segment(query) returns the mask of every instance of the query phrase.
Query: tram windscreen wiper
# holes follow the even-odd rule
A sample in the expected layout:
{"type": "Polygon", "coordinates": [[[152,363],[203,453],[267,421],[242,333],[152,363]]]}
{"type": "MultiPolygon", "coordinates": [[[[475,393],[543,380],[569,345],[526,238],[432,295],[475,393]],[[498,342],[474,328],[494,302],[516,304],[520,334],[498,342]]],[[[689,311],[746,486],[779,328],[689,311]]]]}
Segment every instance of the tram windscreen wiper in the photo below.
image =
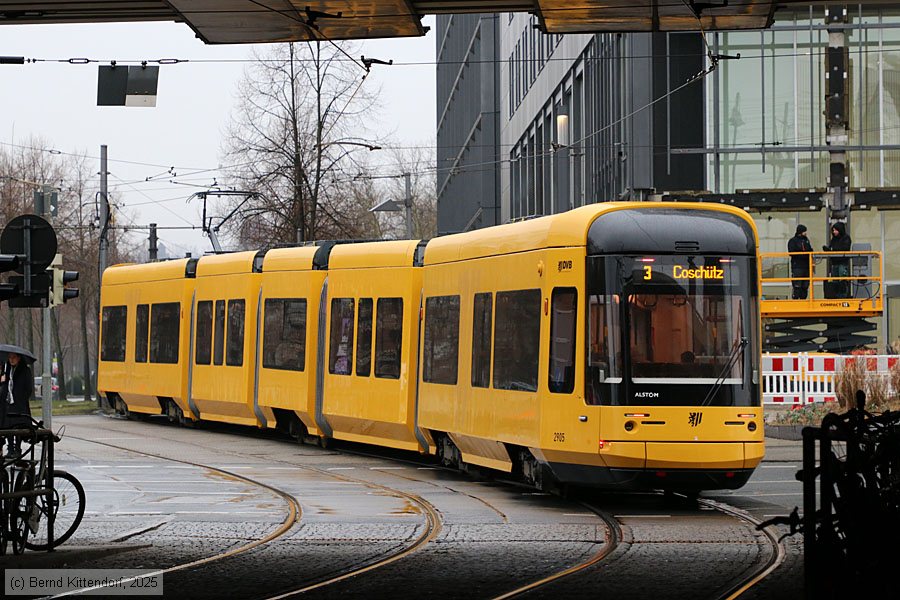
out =
{"type": "Polygon", "coordinates": [[[713,398],[723,384],[729,372],[730,372],[739,356],[743,356],[743,349],[748,345],[749,341],[747,337],[741,337],[737,342],[722,371],[714,383],[713,383],[704,399],[699,406],[706,406],[713,398]]]}

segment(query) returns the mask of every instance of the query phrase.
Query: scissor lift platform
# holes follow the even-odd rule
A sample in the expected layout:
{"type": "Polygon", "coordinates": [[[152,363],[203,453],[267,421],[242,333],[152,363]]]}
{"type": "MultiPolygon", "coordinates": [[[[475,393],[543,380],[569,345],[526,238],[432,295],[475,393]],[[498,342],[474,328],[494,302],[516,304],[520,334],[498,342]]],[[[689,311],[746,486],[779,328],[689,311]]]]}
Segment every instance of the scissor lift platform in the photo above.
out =
{"type": "Polygon", "coordinates": [[[841,252],[781,253],[764,253],[760,255],[762,292],[761,311],[766,335],[765,348],[770,351],[824,351],[841,352],[876,343],[873,334],[877,324],[867,319],[881,316],[883,312],[883,270],[881,253],[873,251],[847,251],[841,252]],[[792,277],[790,265],[791,257],[803,256],[808,263],[809,276],[792,277]],[[835,259],[850,262],[849,275],[842,276],[830,275],[835,259]],[[792,284],[799,281],[805,282],[808,292],[806,299],[792,299],[792,284]]]}
{"type": "Polygon", "coordinates": [[[883,311],[883,274],[881,253],[873,251],[847,251],[845,252],[765,253],[760,255],[762,270],[762,288],[761,317],[766,318],[822,318],[845,317],[872,317],[881,316],[883,311]],[[790,258],[802,255],[809,263],[809,276],[791,277],[790,258]],[[827,267],[835,260],[849,260],[850,276],[830,276],[827,267]],[[807,299],[791,299],[793,282],[805,282],[808,287],[807,299]]]}

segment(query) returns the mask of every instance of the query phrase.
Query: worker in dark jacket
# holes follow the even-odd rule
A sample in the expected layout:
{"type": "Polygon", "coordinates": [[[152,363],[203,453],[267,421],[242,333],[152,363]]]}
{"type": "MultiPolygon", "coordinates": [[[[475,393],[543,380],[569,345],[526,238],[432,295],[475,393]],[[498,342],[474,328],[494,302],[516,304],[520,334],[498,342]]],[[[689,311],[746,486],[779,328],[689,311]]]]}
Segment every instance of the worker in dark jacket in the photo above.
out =
{"type": "MultiPolygon", "coordinates": [[[[851,251],[852,241],[850,236],[846,233],[845,224],[842,222],[835,222],[832,226],[832,237],[829,244],[823,247],[824,251],[831,252],[851,251]]],[[[850,277],[850,256],[829,259],[829,270],[832,277],[850,277]]],[[[840,280],[835,282],[838,292],[835,296],[845,298],[850,297],[850,280],[840,280]]]]}
{"type": "MultiPolygon", "coordinates": [[[[7,363],[2,366],[2,374],[0,374],[0,429],[9,429],[31,424],[29,401],[33,391],[34,382],[32,372],[27,363],[19,354],[9,353],[7,363]]],[[[18,458],[20,454],[19,440],[11,437],[7,441],[7,458],[18,458]]]]}
{"type": "MultiPolygon", "coordinates": [[[[810,266],[811,260],[809,254],[794,254],[790,257],[792,284],[792,299],[806,299],[809,287],[810,266]]],[[[787,248],[789,253],[811,253],[813,250],[810,242],[807,236],[807,230],[806,226],[802,224],[798,224],[795,234],[788,242],[787,248]]]]}

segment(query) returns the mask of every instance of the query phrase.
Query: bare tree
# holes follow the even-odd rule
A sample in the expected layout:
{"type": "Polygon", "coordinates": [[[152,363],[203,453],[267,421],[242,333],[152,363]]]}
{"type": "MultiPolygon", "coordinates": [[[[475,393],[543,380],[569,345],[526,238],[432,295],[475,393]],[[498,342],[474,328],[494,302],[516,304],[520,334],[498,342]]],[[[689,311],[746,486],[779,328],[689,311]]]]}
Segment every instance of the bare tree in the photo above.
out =
{"type": "Polygon", "coordinates": [[[226,223],[225,227],[243,247],[258,247],[324,238],[352,237],[357,226],[344,212],[353,202],[346,194],[347,186],[338,182],[360,171],[359,155],[374,147],[374,142],[365,138],[366,120],[375,110],[374,94],[363,83],[365,71],[348,57],[353,48],[324,42],[279,44],[246,71],[238,92],[238,108],[226,133],[223,154],[227,163],[233,165],[229,171],[229,184],[258,194],[242,202],[241,217],[226,223]]]}
{"type": "MultiPolygon", "coordinates": [[[[97,344],[97,321],[90,316],[99,314],[99,245],[100,231],[97,225],[99,220],[97,191],[91,183],[93,170],[91,162],[86,155],[74,155],[67,161],[64,193],[60,208],[61,225],[57,227],[65,247],[64,261],[65,269],[79,271],[79,299],[74,306],[66,305],[60,308],[62,321],[67,321],[73,313],[77,312],[79,322],[82,390],[84,399],[89,401],[92,396],[97,344]]],[[[64,362],[67,344],[57,338],[61,366],[64,362]]],[[[71,336],[73,328],[64,328],[71,336]]],[[[59,317],[55,324],[59,328],[59,317]]]]}
{"type": "MultiPolygon", "coordinates": [[[[394,164],[389,167],[395,174],[381,174],[373,173],[370,177],[380,184],[379,188],[382,199],[392,199],[398,204],[405,202],[406,194],[405,174],[409,173],[412,202],[412,236],[417,239],[428,239],[434,236],[436,231],[436,215],[435,156],[431,147],[421,146],[394,149],[391,153],[394,164]]],[[[383,236],[403,239],[406,235],[405,211],[394,213],[380,213],[379,221],[380,231],[383,236]]]]}
{"type": "MultiPolygon", "coordinates": [[[[80,272],[76,286],[80,291],[78,299],[54,310],[51,319],[51,347],[55,349],[57,374],[61,399],[66,397],[66,365],[80,362],[86,400],[90,397],[92,379],[96,368],[97,322],[92,316],[99,314],[98,269],[99,230],[96,226],[97,192],[93,179],[96,167],[86,154],[59,155],[43,149],[52,147],[48,140],[32,137],[9,150],[0,149],[0,227],[16,216],[34,212],[33,199],[35,190],[49,184],[58,194],[58,211],[53,223],[58,243],[57,252],[63,255],[63,268],[80,272]]],[[[0,310],[6,321],[6,340],[17,343],[35,350],[40,343],[42,314],[36,314],[33,309],[12,309],[4,305],[0,310]]],[[[115,263],[117,255],[127,259],[131,254],[127,238],[112,239],[110,253],[115,263]]],[[[126,214],[120,216],[120,222],[129,220],[126,214]]]]}
{"type": "MultiPolygon", "coordinates": [[[[39,137],[31,136],[2,154],[0,161],[0,180],[2,180],[2,201],[0,205],[2,212],[3,226],[16,216],[34,212],[34,192],[43,185],[57,186],[62,178],[62,170],[60,162],[56,156],[42,149],[49,146],[47,141],[39,137]]],[[[7,328],[9,339],[34,350],[40,342],[42,333],[41,322],[42,315],[29,308],[11,310],[7,309],[7,328]]]]}

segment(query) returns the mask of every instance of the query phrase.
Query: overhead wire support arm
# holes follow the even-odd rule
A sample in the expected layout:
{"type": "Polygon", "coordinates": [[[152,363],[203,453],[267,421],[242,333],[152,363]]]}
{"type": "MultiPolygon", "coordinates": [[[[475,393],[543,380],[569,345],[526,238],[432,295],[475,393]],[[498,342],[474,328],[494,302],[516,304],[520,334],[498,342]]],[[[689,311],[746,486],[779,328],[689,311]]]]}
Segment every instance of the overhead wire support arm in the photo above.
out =
{"type": "Polygon", "coordinates": [[[688,0],[687,3],[688,7],[698,19],[702,16],[703,11],[710,9],[724,8],[728,7],[728,0],[724,0],[720,3],[702,2],[696,2],[693,0],[688,0]]]}
{"type": "Polygon", "coordinates": [[[223,251],[218,239],[218,233],[221,227],[232,217],[252,198],[260,196],[259,192],[235,190],[209,190],[201,192],[197,192],[188,197],[187,202],[196,197],[203,200],[202,225],[202,231],[209,236],[215,252],[220,253],[223,251]],[[243,196],[244,198],[229,214],[222,218],[216,226],[212,226],[213,217],[207,217],[207,199],[209,195],[218,196],[243,196]]]}
{"type": "Polygon", "coordinates": [[[691,82],[705,77],[713,72],[717,68],[718,64],[721,60],[736,60],[741,58],[740,53],[733,55],[713,53],[712,49],[706,37],[706,33],[703,28],[702,17],[703,11],[707,9],[724,8],[728,6],[728,0],[723,0],[722,4],[717,4],[705,2],[698,3],[693,0],[681,0],[685,7],[696,17],[703,42],[706,47],[709,66],[692,77],[687,82],[691,82]]]}
{"type": "Polygon", "coordinates": [[[312,8],[306,5],[304,12],[306,16],[305,24],[312,29],[318,30],[319,29],[316,22],[319,18],[326,18],[337,19],[342,18],[344,12],[340,11],[335,14],[320,11],[311,9],[312,8]]]}
{"type": "Polygon", "coordinates": [[[376,58],[366,58],[363,54],[360,59],[366,69],[367,73],[371,70],[372,65],[376,64],[383,65],[393,65],[393,60],[384,61],[376,58]]]}

